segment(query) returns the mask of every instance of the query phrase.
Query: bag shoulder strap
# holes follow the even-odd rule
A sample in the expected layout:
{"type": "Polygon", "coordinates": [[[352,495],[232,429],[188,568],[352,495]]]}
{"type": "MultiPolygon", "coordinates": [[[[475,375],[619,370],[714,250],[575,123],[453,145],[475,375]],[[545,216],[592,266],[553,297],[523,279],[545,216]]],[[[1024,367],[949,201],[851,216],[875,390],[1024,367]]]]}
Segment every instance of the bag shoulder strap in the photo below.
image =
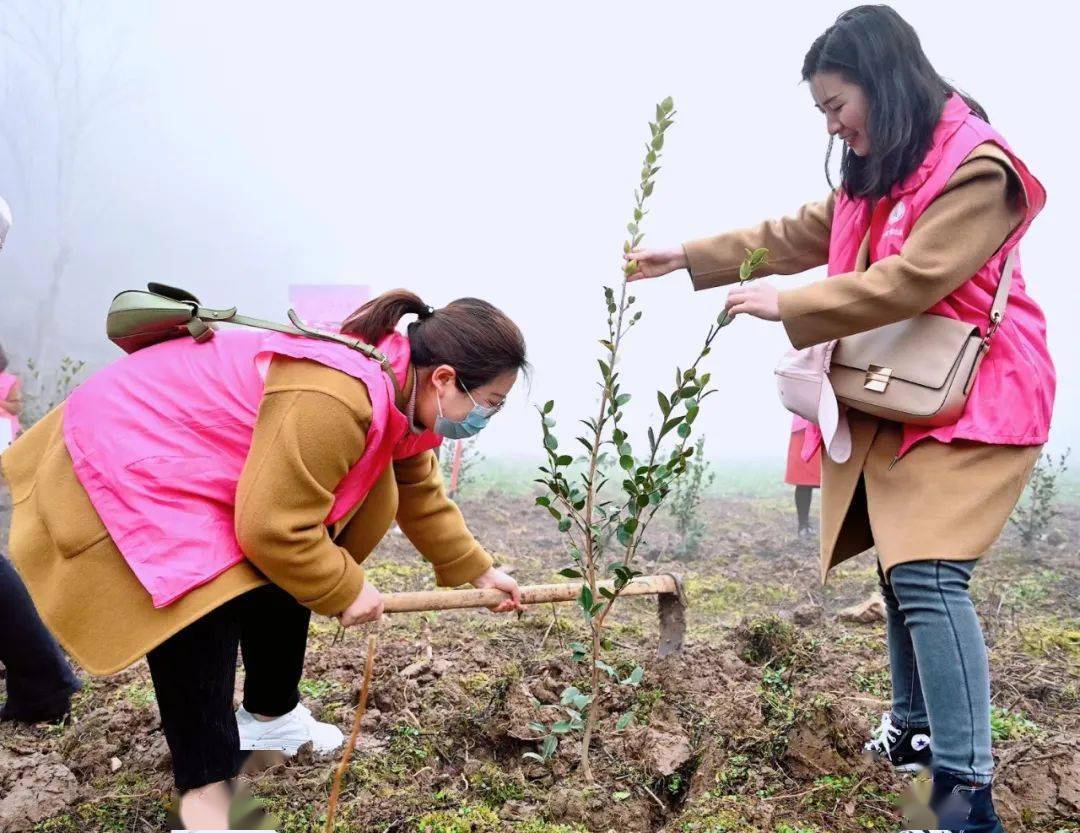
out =
{"type": "Polygon", "coordinates": [[[1019,247],[1015,244],[1005,259],[1000,280],[994,296],[989,317],[990,323],[983,343],[988,346],[991,339],[1004,319],[1013,277],[1015,270],[1017,256],[1019,247]]]}
{"type": "MultiPolygon", "coordinates": [[[[225,309],[213,309],[202,306],[195,297],[181,290],[172,290],[187,296],[182,300],[194,302],[193,317],[210,326],[216,323],[229,323],[294,335],[339,343],[358,351],[367,357],[377,362],[390,379],[395,390],[395,398],[400,402],[403,398],[403,392],[399,381],[387,356],[373,346],[343,334],[322,331],[306,325],[293,309],[288,310],[288,316],[293,325],[288,325],[256,318],[239,314],[236,307],[225,309]]],[[[169,297],[179,300],[176,295],[161,292],[162,285],[152,283],[148,288],[156,294],[165,294],[169,297]]]]}
{"type": "Polygon", "coordinates": [[[990,317],[991,323],[999,324],[1004,317],[1015,268],[1015,264],[1019,246],[1014,246],[1005,260],[1000,281],[992,305],[990,317]]]}

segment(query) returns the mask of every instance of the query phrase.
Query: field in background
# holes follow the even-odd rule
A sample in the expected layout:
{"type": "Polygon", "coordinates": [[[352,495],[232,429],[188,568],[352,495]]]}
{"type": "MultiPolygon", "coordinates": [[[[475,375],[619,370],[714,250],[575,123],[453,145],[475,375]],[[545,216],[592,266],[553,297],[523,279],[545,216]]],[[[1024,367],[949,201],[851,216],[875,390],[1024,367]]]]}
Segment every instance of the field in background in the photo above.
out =
{"type": "MultiPolygon", "coordinates": [[[[778,499],[790,497],[791,487],[783,483],[784,461],[780,458],[749,458],[737,461],[710,458],[709,463],[717,478],[707,493],[714,497],[726,497],[778,499]]],[[[543,464],[540,458],[514,457],[493,458],[493,455],[484,454],[484,458],[475,465],[474,474],[463,487],[465,492],[490,490],[516,496],[533,494],[538,466],[543,464]]],[[[1071,466],[1061,481],[1061,500],[1067,503],[1080,503],[1080,458],[1073,458],[1071,466]]],[[[1054,454],[1061,453],[1056,448],[1054,454]]]]}

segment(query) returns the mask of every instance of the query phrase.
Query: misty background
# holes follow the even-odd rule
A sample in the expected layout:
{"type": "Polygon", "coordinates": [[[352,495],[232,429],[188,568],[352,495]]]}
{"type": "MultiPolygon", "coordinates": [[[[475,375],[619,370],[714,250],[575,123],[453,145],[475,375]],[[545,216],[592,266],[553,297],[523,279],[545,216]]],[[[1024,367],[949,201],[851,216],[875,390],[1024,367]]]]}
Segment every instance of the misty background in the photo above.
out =
{"type": "MultiPolygon", "coordinates": [[[[605,336],[602,286],[620,281],[620,252],[655,103],[671,94],[677,109],[643,228],[646,245],[670,245],[793,212],[803,203],[824,198],[825,125],[799,75],[804,52],[848,3],[486,3],[66,2],[1,2],[0,192],[11,204],[15,221],[0,259],[0,339],[18,372],[33,357],[48,371],[66,355],[98,367],[121,354],[104,336],[104,314],[115,293],[154,280],[188,288],[210,307],[237,306],[248,315],[285,320],[290,283],[368,284],[376,291],[407,286],[437,307],[465,294],[485,298],[505,310],[524,330],[534,371],[478,442],[488,459],[539,455],[540,436],[534,404],[556,398],[560,437],[568,444],[578,418],[595,415],[598,339],[605,336]]],[[[1076,239],[1074,198],[1080,184],[1068,131],[1076,116],[1064,99],[1077,16],[1071,7],[1031,1],[1000,15],[973,12],[968,4],[914,1],[892,4],[914,25],[938,71],[983,103],[992,121],[1048,188],[1048,205],[1023,242],[1024,272],[1030,291],[1046,312],[1059,385],[1051,450],[1080,445],[1080,328],[1075,324],[1076,268],[1063,243],[1076,239]]],[[[707,457],[732,461],[775,459],[779,476],[791,420],[774,393],[773,365],[788,345],[781,325],[741,318],[716,341],[709,367],[722,392],[706,401],[696,427],[708,437],[707,457]]],[[[622,371],[637,446],[676,365],[690,361],[724,301],[723,289],[693,294],[685,271],[634,286],[644,317],[626,342],[622,371]]],[[[773,278],[782,287],[824,276],[823,270],[798,278],[773,278]]]]}

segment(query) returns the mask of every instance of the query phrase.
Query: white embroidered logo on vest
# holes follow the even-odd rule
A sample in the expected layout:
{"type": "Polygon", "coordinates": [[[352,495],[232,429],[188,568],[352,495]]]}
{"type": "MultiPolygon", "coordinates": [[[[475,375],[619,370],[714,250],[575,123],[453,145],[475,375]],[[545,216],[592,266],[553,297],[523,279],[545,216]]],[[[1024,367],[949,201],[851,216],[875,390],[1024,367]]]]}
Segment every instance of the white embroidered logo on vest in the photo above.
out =
{"type": "Polygon", "coordinates": [[[897,223],[906,215],[906,208],[903,202],[901,201],[896,203],[889,216],[888,221],[889,225],[897,223]]]}

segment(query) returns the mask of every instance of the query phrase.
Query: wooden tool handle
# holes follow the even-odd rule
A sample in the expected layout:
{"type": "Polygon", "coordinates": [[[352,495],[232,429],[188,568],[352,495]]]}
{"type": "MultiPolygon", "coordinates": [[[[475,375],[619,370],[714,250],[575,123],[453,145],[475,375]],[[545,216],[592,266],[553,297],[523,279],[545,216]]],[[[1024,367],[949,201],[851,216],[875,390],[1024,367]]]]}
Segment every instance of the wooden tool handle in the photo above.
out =
{"type": "MultiPolygon", "coordinates": [[[[382,595],[385,613],[395,613],[490,607],[498,604],[510,596],[498,589],[469,589],[465,590],[406,592],[386,593],[382,595]]],[[[582,582],[524,586],[520,587],[522,603],[529,605],[572,601],[580,597],[582,582]]],[[[678,592],[676,580],[672,575],[638,576],[620,592],[624,596],[673,594],[678,592]]],[[[613,581],[599,582],[600,587],[613,588],[613,581]]]]}

